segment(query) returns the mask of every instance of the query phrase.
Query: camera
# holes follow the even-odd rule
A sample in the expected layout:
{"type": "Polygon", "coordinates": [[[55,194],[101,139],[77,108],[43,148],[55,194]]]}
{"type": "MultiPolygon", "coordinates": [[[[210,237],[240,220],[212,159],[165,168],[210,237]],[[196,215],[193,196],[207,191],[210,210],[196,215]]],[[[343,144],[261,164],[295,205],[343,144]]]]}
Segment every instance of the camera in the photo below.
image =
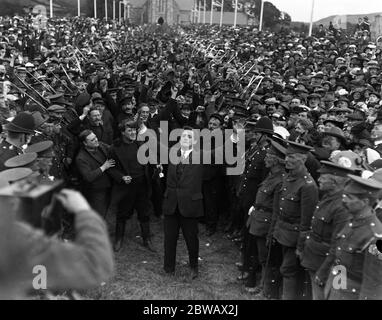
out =
{"type": "Polygon", "coordinates": [[[0,202],[5,205],[6,209],[13,214],[16,221],[22,221],[27,223],[36,228],[43,229],[47,235],[52,235],[61,231],[62,222],[62,218],[65,213],[65,210],[55,196],[63,188],[64,184],[62,180],[52,181],[42,181],[37,177],[33,177],[18,181],[0,189],[0,202]]]}

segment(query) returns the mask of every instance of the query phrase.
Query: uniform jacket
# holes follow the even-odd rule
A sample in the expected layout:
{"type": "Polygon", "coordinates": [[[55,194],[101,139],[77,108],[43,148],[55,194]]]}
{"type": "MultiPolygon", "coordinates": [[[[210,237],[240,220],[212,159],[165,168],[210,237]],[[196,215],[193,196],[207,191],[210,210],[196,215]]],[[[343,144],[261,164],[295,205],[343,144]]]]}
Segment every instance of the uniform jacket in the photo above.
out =
{"type": "Polygon", "coordinates": [[[289,174],[285,176],[281,189],[277,198],[278,203],[277,204],[278,209],[277,216],[277,220],[274,232],[274,237],[281,245],[288,247],[296,247],[300,250],[307,231],[310,230],[312,217],[318,201],[318,189],[316,184],[305,168],[299,174],[295,175],[289,174]]]}
{"type": "Polygon", "coordinates": [[[303,258],[301,262],[302,266],[314,272],[317,272],[318,277],[323,281],[326,281],[329,275],[330,269],[334,261],[334,255],[336,243],[335,239],[337,235],[351,218],[342,203],[342,197],[343,193],[342,190],[332,195],[326,194],[318,204],[314,213],[312,220],[312,229],[306,237],[303,254],[303,258]]]}
{"type": "Polygon", "coordinates": [[[238,189],[238,196],[240,200],[242,206],[247,212],[255,200],[256,196],[260,183],[264,180],[267,175],[269,170],[265,166],[264,160],[266,155],[267,149],[266,147],[259,148],[255,147],[254,149],[250,149],[248,153],[249,156],[246,160],[244,173],[242,174],[238,189]]]}
{"type": "Polygon", "coordinates": [[[336,245],[334,265],[340,265],[346,268],[348,284],[346,289],[341,289],[346,297],[350,298],[366,300],[373,299],[378,300],[382,300],[382,255],[376,247],[376,241],[382,239],[382,224],[372,211],[370,215],[365,218],[350,221],[336,237],[337,245],[336,245]]]}
{"type": "Polygon", "coordinates": [[[266,179],[261,183],[256,196],[256,200],[254,204],[255,212],[254,210],[248,220],[249,226],[249,232],[253,235],[259,237],[266,237],[269,231],[271,224],[272,218],[272,214],[274,209],[275,203],[275,195],[277,195],[282,183],[282,181],[285,175],[284,171],[282,170],[275,172],[270,172],[266,179]]]}
{"type": "MultiPolygon", "coordinates": [[[[203,216],[203,199],[202,186],[204,169],[203,168],[203,164],[193,164],[192,158],[200,159],[201,154],[194,149],[190,154],[188,159],[190,164],[177,164],[183,166],[182,173],[178,180],[177,173],[177,165],[170,162],[168,166],[167,177],[167,187],[164,195],[163,212],[166,215],[171,215],[175,213],[177,206],[181,215],[185,217],[195,218],[203,216]]],[[[180,156],[180,149],[177,154],[180,156]]]]}
{"type": "Polygon", "coordinates": [[[100,143],[98,151],[104,155],[104,157],[100,157],[90,152],[84,148],[81,148],[76,158],[76,164],[79,171],[83,179],[85,189],[106,189],[111,187],[111,179],[108,173],[108,171],[102,172],[100,168],[109,157],[110,149],[106,144],[100,143]]]}

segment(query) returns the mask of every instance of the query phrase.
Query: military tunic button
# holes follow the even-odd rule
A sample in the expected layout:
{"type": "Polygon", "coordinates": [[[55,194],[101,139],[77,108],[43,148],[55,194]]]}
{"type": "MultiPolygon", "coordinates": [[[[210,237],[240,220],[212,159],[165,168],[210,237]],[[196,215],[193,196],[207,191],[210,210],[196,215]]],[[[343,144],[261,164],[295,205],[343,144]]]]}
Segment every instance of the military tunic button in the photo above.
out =
{"type": "Polygon", "coordinates": [[[341,249],[341,247],[336,248],[340,251],[341,249]]]}
{"type": "Polygon", "coordinates": [[[369,224],[373,227],[375,226],[375,223],[371,222],[373,223],[369,224]]]}
{"type": "Polygon", "coordinates": [[[349,227],[352,227],[352,223],[349,223],[349,227]]]}
{"type": "Polygon", "coordinates": [[[345,238],[347,236],[344,234],[343,233],[342,238],[345,238]]]}
{"type": "Polygon", "coordinates": [[[306,239],[310,239],[310,236],[307,236],[306,239]]]}
{"type": "Polygon", "coordinates": [[[319,209],[319,206],[316,206],[316,209],[319,209]]]}
{"type": "Polygon", "coordinates": [[[269,221],[267,220],[269,219],[264,219],[265,222],[269,221]]]}
{"type": "Polygon", "coordinates": [[[353,250],[350,246],[349,249],[351,252],[353,250]]]}
{"type": "Polygon", "coordinates": [[[284,198],[281,198],[282,201],[284,201],[284,198]]]}
{"type": "Polygon", "coordinates": [[[325,220],[324,217],[321,217],[321,220],[324,221],[325,220]]]}
{"type": "Polygon", "coordinates": [[[293,196],[291,199],[292,200],[294,200],[293,196]]]}

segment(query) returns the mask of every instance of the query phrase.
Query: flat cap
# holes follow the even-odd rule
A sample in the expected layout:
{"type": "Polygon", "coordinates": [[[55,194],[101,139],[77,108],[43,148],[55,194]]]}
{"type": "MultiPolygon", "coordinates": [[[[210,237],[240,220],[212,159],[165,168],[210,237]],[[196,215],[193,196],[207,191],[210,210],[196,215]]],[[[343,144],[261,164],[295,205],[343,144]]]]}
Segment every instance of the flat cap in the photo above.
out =
{"type": "Polygon", "coordinates": [[[62,106],[57,105],[53,105],[48,108],[47,109],[48,112],[65,113],[66,112],[66,108],[62,106]]]}

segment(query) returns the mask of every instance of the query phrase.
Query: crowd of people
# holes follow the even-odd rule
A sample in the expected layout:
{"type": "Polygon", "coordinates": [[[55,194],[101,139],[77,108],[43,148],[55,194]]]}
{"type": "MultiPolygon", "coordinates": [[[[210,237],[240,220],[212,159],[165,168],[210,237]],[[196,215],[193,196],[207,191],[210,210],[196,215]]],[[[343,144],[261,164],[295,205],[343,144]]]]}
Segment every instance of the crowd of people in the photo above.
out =
{"type": "MultiPolygon", "coordinates": [[[[223,227],[227,238],[240,245],[242,261],[237,263],[239,280],[244,281],[247,292],[274,299],[382,299],[382,254],[378,250],[382,232],[378,204],[382,194],[382,72],[382,47],[371,41],[369,31],[352,37],[319,29],[313,37],[285,30],[281,32],[259,31],[253,27],[186,26],[171,28],[160,26],[143,27],[81,17],[49,20],[45,29],[35,24],[32,17],[2,17],[0,28],[0,59],[2,140],[0,146],[0,180],[2,187],[37,174],[42,181],[64,180],[67,186],[81,191],[91,206],[103,218],[115,214],[114,251],[118,254],[124,244],[126,225],[133,214],[137,214],[144,246],[151,251],[156,250],[151,242],[150,217],[164,217],[165,251],[164,270],[171,275],[175,269],[176,242],[181,228],[187,245],[193,278],[198,277],[198,224],[203,223],[209,238],[223,227]],[[170,130],[183,129],[180,139],[180,164],[164,164],[159,160],[143,164],[137,155],[149,131],[160,141],[164,122],[170,130]],[[240,142],[245,143],[244,168],[240,174],[228,175],[228,163],[206,163],[199,166],[184,162],[196,150],[215,153],[229,144],[238,154],[240,142]],[[207,129],[212,133],[233,131],[227,140],[208,151],[195,142],[195,129],[207,129]],[[333,285],[346,274],[345,285],[333,285]]],[[[168,149],[176,143],[166,140],[168,149]]]]}

